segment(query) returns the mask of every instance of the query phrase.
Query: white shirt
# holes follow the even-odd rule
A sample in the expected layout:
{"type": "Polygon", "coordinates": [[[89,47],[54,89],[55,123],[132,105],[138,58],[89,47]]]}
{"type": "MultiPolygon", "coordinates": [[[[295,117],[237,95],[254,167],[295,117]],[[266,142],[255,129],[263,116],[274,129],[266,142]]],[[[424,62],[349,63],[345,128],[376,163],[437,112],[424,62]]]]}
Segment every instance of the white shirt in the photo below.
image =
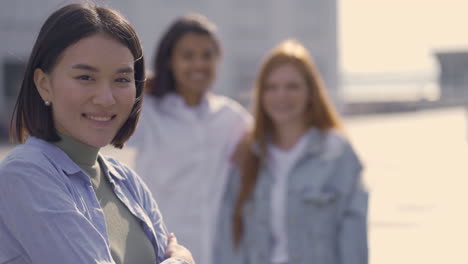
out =
{"type": "Polygon", "coordinates": [[[268,144],[268,165],[272,173],[273,181],[271,192],[271,215],[272,233],[274,241],[271,259],[271,263],[288,263],[289,258],[288,253],[288,244],[287,237],[285,209],[287,197],[287,182],[290,171],[298,160],[303,152],[307,144],[307,136],[302,136],[294,145],[290,150],[283,150],[272,144],[268,144]]]}
{"type": "Polygon", "coordinates": [[[161,98],[146,96],[143,103],[142,111],[137,129],[133,137],[129,140],[129,145],[138,148],[135,163],[135,170],[144,180],[158,203],[166,224],[170,232],[174,232],[181,244],[189,249],[198,263],[211,264],[214,232],[219,209],[227,178],[228,171],[231,165],[230,158],[238,142],[252,121],[250,114],[241,106],[229,98],[208,93],[203,99],[200,105],[193,107],[187,106],[182,97],[176,94],[169,94],[161,98]]]}

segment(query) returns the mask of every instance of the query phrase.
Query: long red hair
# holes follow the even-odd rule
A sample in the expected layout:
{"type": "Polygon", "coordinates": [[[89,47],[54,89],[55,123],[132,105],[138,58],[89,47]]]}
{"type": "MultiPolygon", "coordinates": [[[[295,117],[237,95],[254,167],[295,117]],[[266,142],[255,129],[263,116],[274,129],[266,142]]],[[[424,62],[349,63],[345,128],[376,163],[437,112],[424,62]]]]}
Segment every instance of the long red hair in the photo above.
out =
{"type": "Polygon", "coordinates": [[[254,88],[254,126],[252,131],[248,138],[249,146],[256,145],[256,148],[249,147],[246,151],[241,163],[241,184],[234,210],[233,219],[233,234],[234,244],[237,246],[243,235],[243,228],[242,215],[243,207],[254,191],[257,180],[259,169],[265,156],[266,146],[266,136],[272,132],[274,128],[272,120],[267,115],[262,103],[262,97],[265,90],[266,79],[273,70],[280,65],[289,64],[293,65],[303,76],[309,89],[310,104],[307,110],[305,121],[308,128],[312,126],[322,131],[333,129],[341,129],[341,122],[339,116],[335,110],[327,97],[325,88],[317,69],[313,61],[306,48],[296,40],[290,39],[284,41],[277,46],[267,55],[262,64],[254,88]]]}

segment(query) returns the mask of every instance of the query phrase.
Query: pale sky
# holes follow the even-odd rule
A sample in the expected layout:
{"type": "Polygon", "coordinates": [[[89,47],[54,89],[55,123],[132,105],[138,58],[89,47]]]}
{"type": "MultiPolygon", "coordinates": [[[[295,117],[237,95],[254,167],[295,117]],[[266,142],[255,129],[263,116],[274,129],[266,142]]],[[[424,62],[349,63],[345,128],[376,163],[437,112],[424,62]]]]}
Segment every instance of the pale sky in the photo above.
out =
{"type": "Polygon", "coordinates": [[[468,50],[468,0],[338,0],[339,6],[339,32],[340,58],[343,72],[352,73],[375,72],[402,72],[406,71],[417,72],[432,72],[437,70],[437,65],[432,52],[439,49],[463,49],[468,50]]]}

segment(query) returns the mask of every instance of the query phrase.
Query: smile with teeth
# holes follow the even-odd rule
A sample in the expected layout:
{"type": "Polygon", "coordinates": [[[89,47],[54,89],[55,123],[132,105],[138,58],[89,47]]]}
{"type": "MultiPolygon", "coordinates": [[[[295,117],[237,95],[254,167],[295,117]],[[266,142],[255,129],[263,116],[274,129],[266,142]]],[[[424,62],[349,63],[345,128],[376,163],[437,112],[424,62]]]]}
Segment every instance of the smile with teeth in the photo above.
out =
{"type": "Polygon", "coordinates": [[[95,121],[104,122],[112,120],[117,115],[107,116],[98,116],[83,114],[84,117],[91,120],[95,121]]]}

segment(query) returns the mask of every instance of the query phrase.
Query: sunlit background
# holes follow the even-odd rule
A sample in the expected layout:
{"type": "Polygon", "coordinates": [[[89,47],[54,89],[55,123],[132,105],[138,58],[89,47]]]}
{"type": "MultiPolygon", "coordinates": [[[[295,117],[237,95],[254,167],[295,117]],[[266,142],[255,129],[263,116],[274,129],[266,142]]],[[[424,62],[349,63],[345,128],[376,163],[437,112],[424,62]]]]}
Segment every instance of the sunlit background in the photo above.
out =
{"type": "MultiPolygon", "coordinates": [[[[364,178],[370,192],[369,231],[370,264],[415,263],[468,263],[468,214],[465,206],[468,201],[468,157],[466,108],[468,104],[468,0],[427,1],[419,0],[253,0],[143,0],[137,1],[109,0],[100,2],[120,10],[136,28],[142,40],[148,65],[151,60],[158,37],[172,19],[189,11],[203,13],[216,22],[223,47],[223,60],[217,82],[213,88],[217,92],[233,97],[248,107],[252,82],[261,59],[266,52],[284,38],[293,37],[302,41],[310,50],[325,80],[331,96],[344,118],[347,132],[366,167],[364,178]]],[[[0,160],[11,148],[6,137],[9,118],[25,64],[39,27],[50,12],[70,1],[56,0],[0,0],[0,160]]],[[[133,167],[133,152],[130,148],[120,151],[108,148],[104,152],[119,157],[133,167]]]]}
{"type": "MultiPolygon", "coordinates": [[[[340,63],[344,85],[342,91],[346,98],[353,101],[360,100],[374,100],[383,101],[391,99],[398,100],[415,100],[419,99],[438,100],[441,92],[437,82],[442,69],[438,56],[443,56],[445,70],[458,65],[461,75],[467,67],[468,34],[464,34],[468,19],[466,12],[468,8],[468,2],[463,0],[432,1],[414,0],[410,1],[398,0],[343,0],[339,3],[340,63]],[[448,62],[444,59],[454,52],[460,61],[455,60],[448,62]]],[[[462,83],[467,83],[466,76],[462,83]]]]}

